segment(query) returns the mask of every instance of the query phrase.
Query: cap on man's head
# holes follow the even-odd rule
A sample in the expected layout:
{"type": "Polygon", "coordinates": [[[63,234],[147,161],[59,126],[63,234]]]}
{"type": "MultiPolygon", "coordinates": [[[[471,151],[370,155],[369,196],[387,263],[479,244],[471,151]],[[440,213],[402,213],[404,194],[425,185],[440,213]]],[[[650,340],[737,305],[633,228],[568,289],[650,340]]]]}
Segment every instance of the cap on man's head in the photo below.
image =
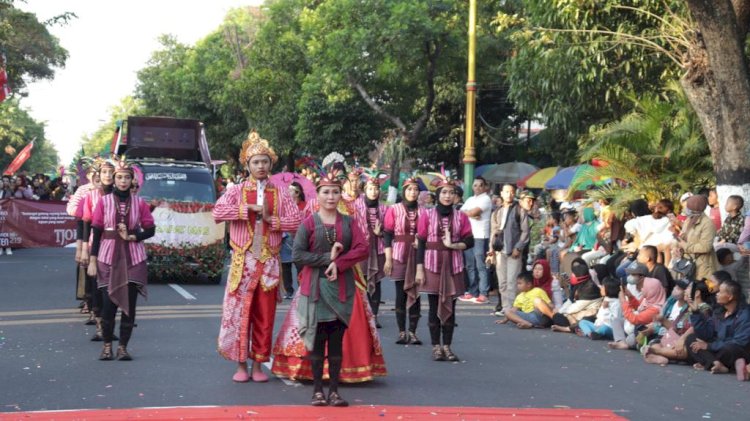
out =
{"type": "Polygon", "coordinates": [[[527,199],[525,198],[532,199],[536,199],[536,198],[533,192],[528,190],[525,190],[520,193],[520,199],[527,199]]]}
{"type": "Polygon", "coordinates": [[[636,263],[636,264],[631,265],[626,268],[626,272],[627,274],[636,275],[646,276],[650,273],[648,269],[645,265],[640,263],[636,263]]]}

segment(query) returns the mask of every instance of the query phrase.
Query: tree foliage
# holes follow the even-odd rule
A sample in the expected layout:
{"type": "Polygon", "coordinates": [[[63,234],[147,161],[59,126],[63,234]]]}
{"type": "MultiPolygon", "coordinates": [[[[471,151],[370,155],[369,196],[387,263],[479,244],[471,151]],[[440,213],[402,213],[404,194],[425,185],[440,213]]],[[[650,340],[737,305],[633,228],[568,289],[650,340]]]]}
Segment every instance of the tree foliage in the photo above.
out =
{"type": "Polygon", "coordinates": [[[645,198],[652,202],[666,197],[677,204],[682,193],[713,184],[714,179],[712,164],[708,146],[698,119],[691,107],[682,89],[677,82],[672,82],[663,96],[651,94],[638,98],[630,95],[634,110],[615,122],[592,126],[590,133],[581,140],[581,161],[599,160],[605,165],[593,168],[571,186],[571,191],[579,190],[580,183],[595,177],[616,179],[609,187],[591,195],[595,198],[605,197],[613,201],[613,206],[624,209],[633,198],[645,198]]]}
{"type": "Polygon", "coordinates": [[[27,111],[20,106],[18,97],[0,103],[0,171],[4,171],[18,153],[30,142],[35,141],[31,156],[21,168],[33,173],[49,173],[56,169],[59,158],[56,150],[52,144],[45,138],[44,125],[34,120],[27,111]]]}
{"type": "Polygon", "coordinates": [[[24,94],[27,81],[54,78],[55,68],[63,67],[68,57],[68,52],[59,44],[59,40],[48,32],[47,25],[60,24],[65,24],[71,19],[77,17],[72,13],[64,13],[45,22],[40,22],[35,14],[23,11],[17,8],[12,0],[1,0],[0,5],[0,52],[6,55],[6,67],[9,83],[13,92],[19,94],[24,94]]]}

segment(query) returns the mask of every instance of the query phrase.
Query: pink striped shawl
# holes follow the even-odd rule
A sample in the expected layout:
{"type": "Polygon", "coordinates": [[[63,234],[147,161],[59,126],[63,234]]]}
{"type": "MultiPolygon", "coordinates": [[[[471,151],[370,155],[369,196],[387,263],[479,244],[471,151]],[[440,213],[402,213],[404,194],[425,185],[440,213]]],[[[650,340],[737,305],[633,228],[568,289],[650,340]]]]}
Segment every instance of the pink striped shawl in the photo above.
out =
{"type": "MultiPolygon", "coordinates": [[[[386,212],[384,219],[384,229],[389,232],[393,233],[394,236],[410,234],[406,231],[407,213],[407,209],[402,203],[398,203],[389,207],[386,212]]],[[[393,241],[392,246],[393,252],[392,257],[396,260],[402,263],[406,263],[406,248],[407,244],[403,242],[399,242],[393,241]]],[[[418,222],[424,210],[418,208],[415,222],[418,227],[418,222]]]]}
{"type": "MultiPolygon", "coordinates": [[[[442,236],[438,231],[440,218],[435,207],[424,211],[418,219],[418,227],[417,234],[419,238],[428,242],[442,242],[442,236]]],[[[451,238],[454,243],[467,236],[471,235],[471,227],[467,216],[462,212],[456,210],[452,212],[452,221],[451,238]]],[[[440,273],[438,262],[438,250],[433,250],[427,249],[425,253],[425,268],[434,273],[440,273]]],[[[453,274],[458,274],[464,270],[463,250],[454,250],[451,252],[452,258],[453,274]]]]}
{"type": "MultiPolygon", "coordinates": [[[[117,230],[116,223],[116,219],[118,211],[118,203],[112,193],[104,196],[99,200],[98,205],[94,211],[93,218],[91,223],[93,227],[105,230],[117,230]]],[[[128,217],[128,230],[135,231],[140,228],[146,229],[154,226],[154,220],[148,205],[143,199],[136,195],[131,195],[131,205],[128,217]]],[[[115,239],[106,239],[102,238],[98,256],[98,260],[106,264],[111,265],[114,252],[115,239]]],[[[143,262],[147,258],[145,246],[142,242],[127,242],[133,265],[143,262]]]]}

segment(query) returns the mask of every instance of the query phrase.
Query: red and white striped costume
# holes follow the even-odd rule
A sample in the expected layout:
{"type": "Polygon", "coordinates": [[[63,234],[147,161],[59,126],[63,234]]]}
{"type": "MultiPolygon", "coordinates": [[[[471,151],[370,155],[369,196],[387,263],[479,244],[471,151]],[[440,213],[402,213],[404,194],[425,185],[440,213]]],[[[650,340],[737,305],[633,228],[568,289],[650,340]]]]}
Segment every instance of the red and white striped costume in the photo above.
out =
{"type": "Polygon", "coordinates": [[[270,360],[272,335],[280,276],[280,263],[279,254],[282,242],[282,232],[295,232],[302,218],[297,205],[284,187],[277,186],[271,181],[262,182],[251,179],[241,184],[230,187],[217,202],[212,214],[217,222],[225,221],[229,223],[230,243],[232,250],[232,261],[226,287],[218,346],[219,353],[229,360],[243,362],[250,358],[258,362],[270,360]],[[250,205],[264,204],[270,208],[271,223],[266,222],[255,213],[250,211],[250,205]],[[258,189],[263,189],[262,203],[258,203],[258,189]],[[255,244],[256,238],[261,240],[261,244],[255,244]]]}

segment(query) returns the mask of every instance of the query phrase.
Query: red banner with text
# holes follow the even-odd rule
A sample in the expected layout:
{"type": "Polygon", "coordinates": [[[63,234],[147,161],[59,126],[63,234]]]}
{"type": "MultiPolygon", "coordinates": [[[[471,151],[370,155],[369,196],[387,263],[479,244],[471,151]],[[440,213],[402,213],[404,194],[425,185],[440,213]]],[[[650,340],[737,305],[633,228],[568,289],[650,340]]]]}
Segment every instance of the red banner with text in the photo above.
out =
{"type": "Polygon", "coordinates": [[[67,202],[45,201],[36,201],[17,199],[1,199],[0,204],[0,247],[23,248],[50,247],[63,247],[76,241],[76,223],[75,218],[68,215],[66,211],[67,202]]]}

